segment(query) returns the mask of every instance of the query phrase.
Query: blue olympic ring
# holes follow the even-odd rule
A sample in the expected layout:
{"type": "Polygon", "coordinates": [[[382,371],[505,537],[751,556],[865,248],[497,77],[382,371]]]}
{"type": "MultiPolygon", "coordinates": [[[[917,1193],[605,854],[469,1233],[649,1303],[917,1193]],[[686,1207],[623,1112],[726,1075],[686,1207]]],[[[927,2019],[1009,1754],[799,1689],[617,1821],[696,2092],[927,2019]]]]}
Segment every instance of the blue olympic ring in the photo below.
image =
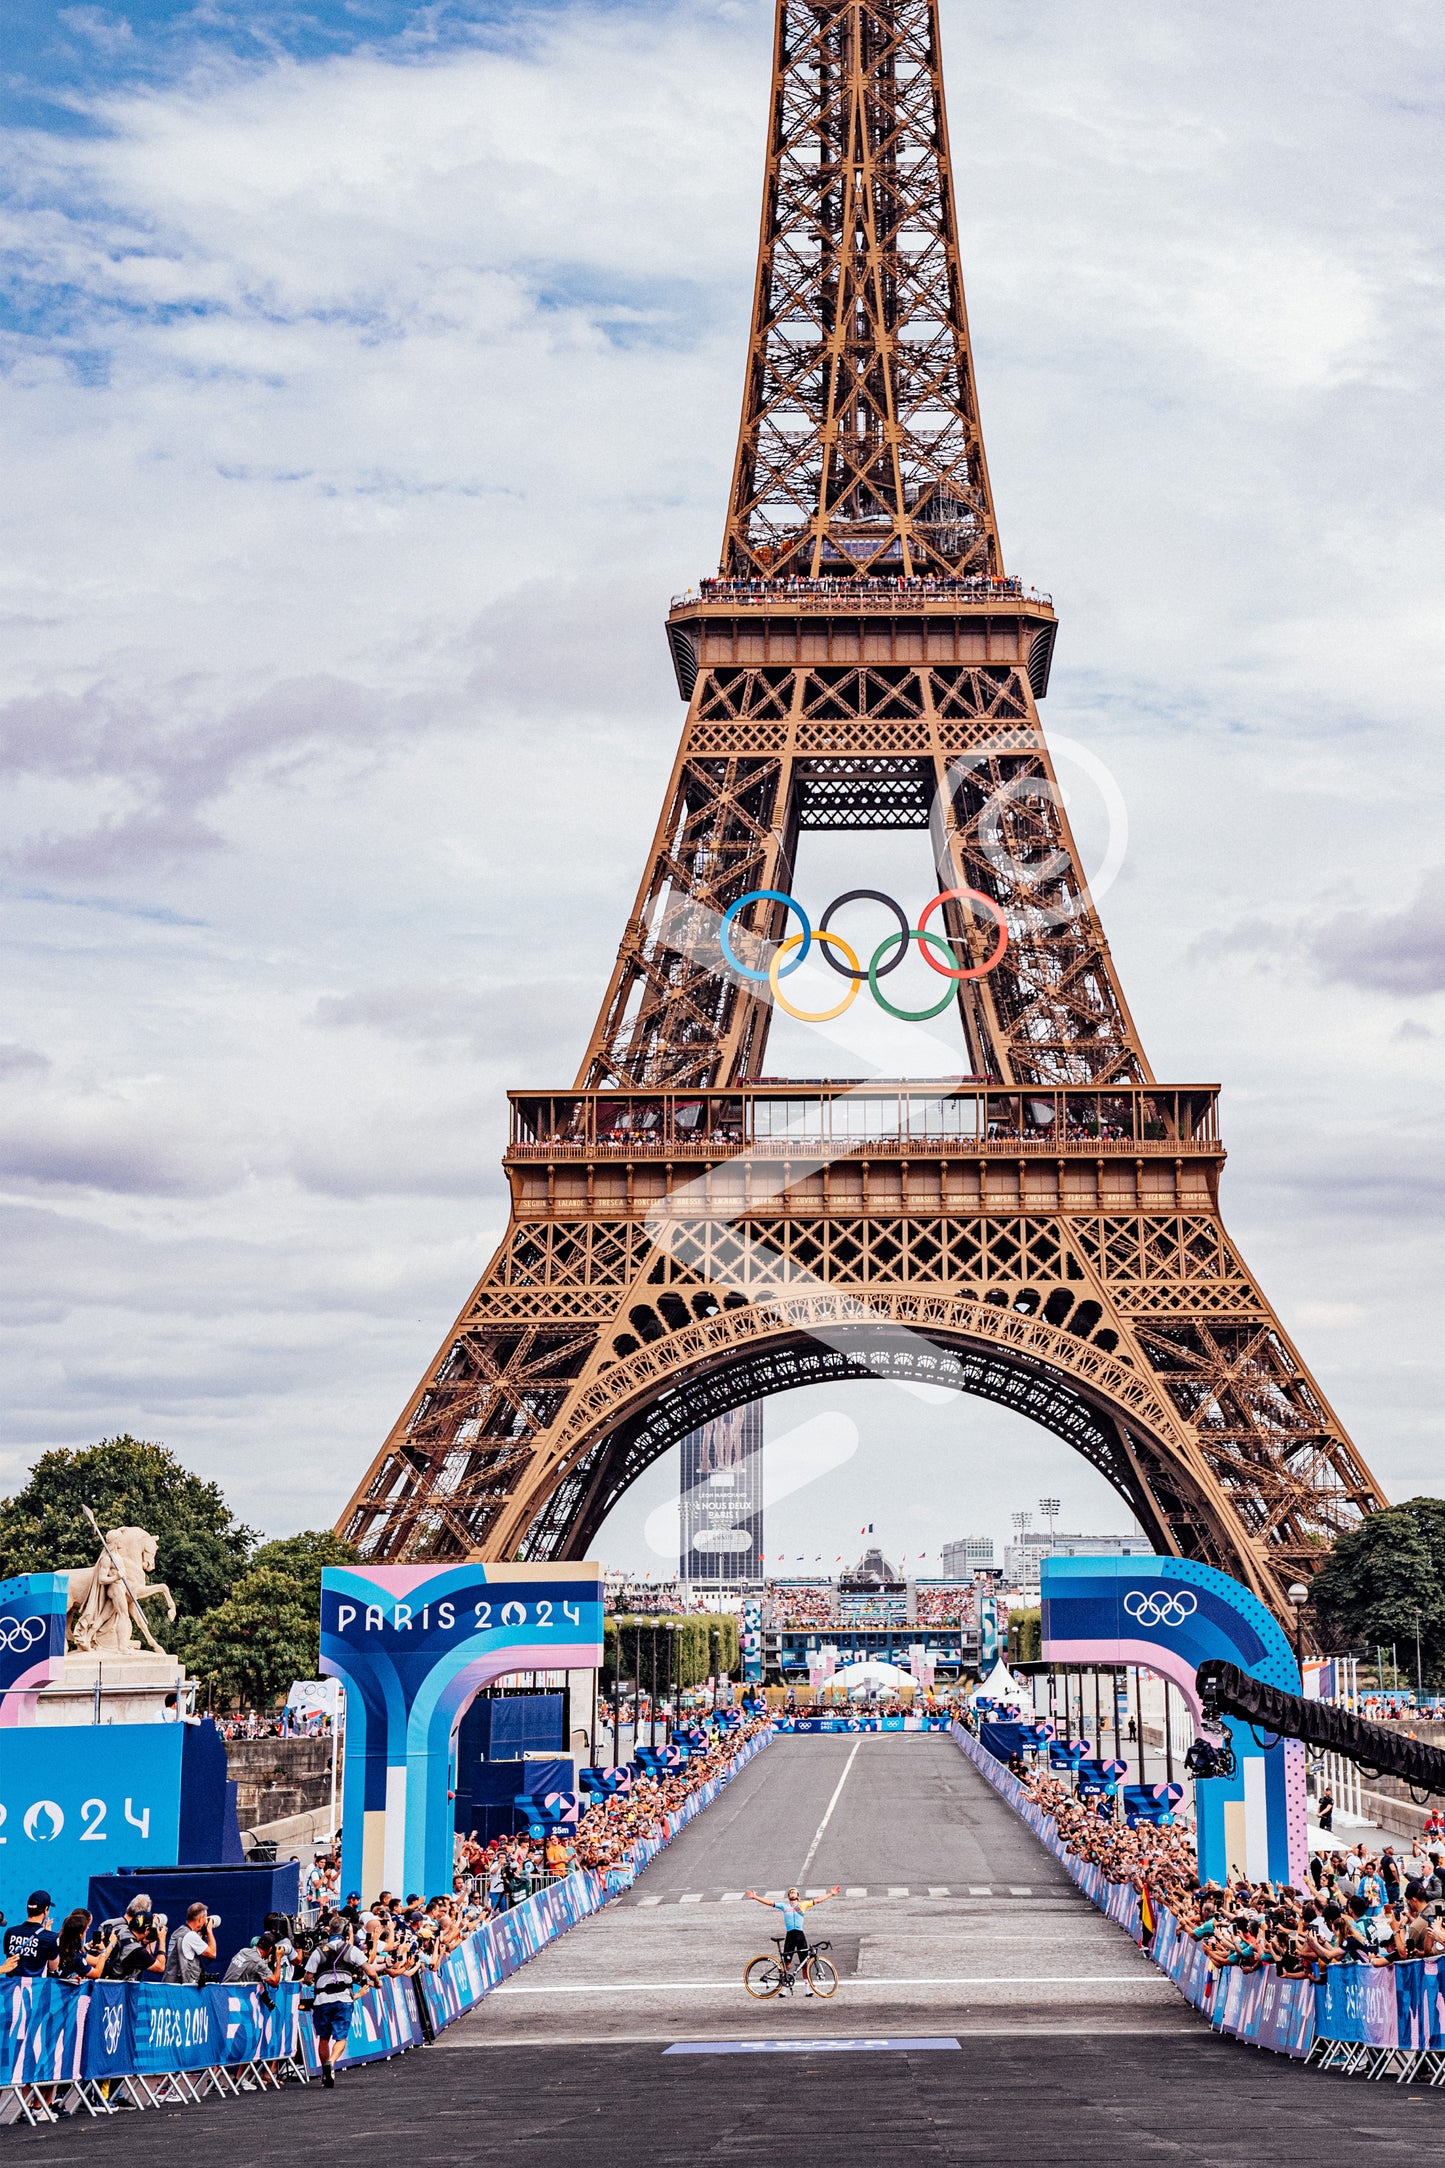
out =
{"type": "Polygon", "coordinates": [[[782,891],[761,890],[748,893],[729,907],[721,922],[719,940],[723,954],[730,966],[741,975],[751,980],[767,983],[769,979],[768,969],[754,970],[743,964],[734,954],[728,931],[739,914],[752,903],[761,900],[774,900],[791,910],[799,917],[804,930],[799,953],[792,963],[779,970],[779,977],[786,976],[800,968],[810,951],[813,936],[811,924],[806,914],[793,897],[782,891]]]}

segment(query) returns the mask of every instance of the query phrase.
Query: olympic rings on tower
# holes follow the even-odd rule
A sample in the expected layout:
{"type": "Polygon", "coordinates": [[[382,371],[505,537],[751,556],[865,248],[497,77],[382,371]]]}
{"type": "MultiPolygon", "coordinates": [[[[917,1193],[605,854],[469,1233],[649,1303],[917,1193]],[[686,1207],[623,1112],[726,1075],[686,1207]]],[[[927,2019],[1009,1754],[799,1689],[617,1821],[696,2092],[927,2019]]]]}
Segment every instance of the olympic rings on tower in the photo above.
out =
{"type": "Polygon", "coordinates": [[[914,927],[899,902],[884,892],[867,889],[845,891],[830,903],[815,929],[799,902],[786,892],[769,889],[748,892],[729,907],[719,927],[719,946],[728,965],[743,978],[769,985],[784,1013],[803,1021],[822,1024],[844,1014],[866,980],[877,1004],[899,1020],[919,1023],[940,1015],[955,997],[952,986],[937,1003],[912,1012],[896,1005],[881,992],[878,982],[902,964],[910,942],[916,942],[927,965],[939,975],[955,983],[982,978],[998,966],[1010,939],[1004,912],[992,898],[969,887],[955,887],[937,894],[921,913],[914,927]],[[762,901],[774,902],[795,915],[803,930],[781,940],[767,968],[756,969],[740,960],[730,938],[736,920],[751,904],[762,901]],[[928,919],[950,900],[977,906],[995,921],[998,936],[988,957],[978,966],[957,969],[951,939],[928,929],[928,919]],[[816,942],[826,965],[850,982],[848,993],[835,1007],[817,1012],[802,1011],[787,1000],[777,982],[802,966],[816,942]],[[898,929],[884,937],[865,966],[849,943],[829,930],[831,917],[845,905],[858,900],[876,901],[892,912],[898,929]],[[948,961],[939,962],[929,950],[935,950],[948,961]],[[796,950],[791,962],[782,961],[796,950]]]}

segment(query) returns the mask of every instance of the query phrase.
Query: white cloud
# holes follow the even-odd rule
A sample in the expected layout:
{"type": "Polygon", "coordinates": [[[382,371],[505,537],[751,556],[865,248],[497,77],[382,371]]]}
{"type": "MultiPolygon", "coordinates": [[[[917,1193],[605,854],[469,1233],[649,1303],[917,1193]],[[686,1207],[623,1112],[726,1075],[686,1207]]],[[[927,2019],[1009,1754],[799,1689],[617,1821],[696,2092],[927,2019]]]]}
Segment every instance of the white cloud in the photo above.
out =
{"type": "MultiPolygon", "coordinates": [[[[569,6],[502,25],[494,48],[375,47],[320,61],[267,57],[93,100],[97,131],[15,138],[6,225],[36,332],[5,334],[0,870],[0,1179],[9,1208],[2,1453],[148,1428],[221,1475],[268,1528],[331,1515],[402,1403],[501,1230],[505,1087],[571,1078],[631,902],[681,717],[659,628],[666,597],[710,564],[720,532],[742,376],[772,11],[747,4],[628,11],[569,6]]],[[[1387,1483],[1418,1488],[1437,1453],[1431,1121],[1441,1075],[1433,1012],[1402,1029],[1433,985],[1437,730],[1441,677],[1439,115],[1419,87],[1440,56],[1439,26],[1403,3],[1376,12],[1367,42],[1343,0],[1174,12],[1041,0],[1021,17],[945,8],[951,127],[987,439],[1009,561],[1057,592],[1063,621],[1047,721],[1106,760],[1128,800],[1131,851],[1105,910],[1135,1012],[1160,1073],[1224,1076],[1228,1215],[1387,1483]],[[1275,966],[1232,932],[1274,928],[1275,966]]],[[[1001,1534],[1014,1488],[1065,1483],[988,1416],[965,1494],[950,1488],[952,1414],[857,1389],[869,1420],[857,1458],[807,1495],[847,1500],[835,1550],[915,1435],[928,1479],[908,1548],[984,1513],[1001,1534]]],[[[120,65],[132,42],[120,14],[70,8],[70,31],[120,65]]]]}

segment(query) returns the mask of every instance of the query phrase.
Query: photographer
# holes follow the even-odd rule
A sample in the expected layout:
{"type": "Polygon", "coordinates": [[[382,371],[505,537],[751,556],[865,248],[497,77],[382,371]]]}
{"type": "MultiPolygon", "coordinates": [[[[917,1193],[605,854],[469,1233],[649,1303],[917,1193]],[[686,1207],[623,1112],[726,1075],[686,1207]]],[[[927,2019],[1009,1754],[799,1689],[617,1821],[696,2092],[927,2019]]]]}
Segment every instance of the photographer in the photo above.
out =
{"type": "Polygon", "coordinates": [[[82,1906],[68,1914],[59,1931],[59,1943],[55,1970],[60,1979],[78,1983],[101,1978],[114,1945],[115,1933],[91,1936],[92,1915],[82,1906]]]}
{"type": "Polygon", "coordinates": [[[153,1913],[151,1897],[137,1893],[127,1906],[125,1915],[119,1923],[104,1922],[102,1931],[114,1937],[103,1975],[107,1980],[129,1980],[159,1976],[164,1972],[166,1961],[167,1920],[165,1915],[153,1913]]]}
{"type": "Polygon", "coordinates": [[[224,1985],[252,1984],[273,1988],[281,1984],[283,1961],[274,1934],[268,1931],[261,1934],[254,1943],[239,1950],[232,1957],[224,1975],[224,1985]]]}
{"type": "Polygon", "coordinates": [[[219,1922],[218,1916],[209,1915],[205,1902],[194,1902],[187,1909],[185,1925],[173,1940],[165,1962],[164,1977],[168,1983],[201,1988],[207,1983],[206,1962],[216,1960],[214,1929],[219,1922]]]}
{"type": "Polygon", "coordinates": [[[323,1922],[326,1938],[312,1953],[305,1966],[303,1982],[310,1995],[313,2030],[324,2089],[334,2087],[333,2060],[343,2050],[350,2027],[353,1996],[367,1981],[375,1981],[378,1975],[352,1941],[352,1927],[344,1912],[334,1912],[323,1922]]]}

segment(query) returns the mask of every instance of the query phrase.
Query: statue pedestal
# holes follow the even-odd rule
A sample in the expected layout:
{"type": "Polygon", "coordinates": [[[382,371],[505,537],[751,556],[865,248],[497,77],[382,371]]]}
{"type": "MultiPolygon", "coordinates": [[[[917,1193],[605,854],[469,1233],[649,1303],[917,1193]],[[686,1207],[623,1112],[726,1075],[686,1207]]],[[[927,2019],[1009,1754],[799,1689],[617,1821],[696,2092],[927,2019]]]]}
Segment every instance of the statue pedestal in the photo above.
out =
{"type": "Polygon", "coordinates": [[[65,1658],[63,1682],[42,1687],[35,1696],[35,1723],[41,1726],[138,1723],[176,1721],[189,1705],[184,1660],[143,1650],[128,1652],[69,1652],[65,1658]],[[165,1707],[168,1694],[178,1697],[174,1706],[165,1707]]]}

